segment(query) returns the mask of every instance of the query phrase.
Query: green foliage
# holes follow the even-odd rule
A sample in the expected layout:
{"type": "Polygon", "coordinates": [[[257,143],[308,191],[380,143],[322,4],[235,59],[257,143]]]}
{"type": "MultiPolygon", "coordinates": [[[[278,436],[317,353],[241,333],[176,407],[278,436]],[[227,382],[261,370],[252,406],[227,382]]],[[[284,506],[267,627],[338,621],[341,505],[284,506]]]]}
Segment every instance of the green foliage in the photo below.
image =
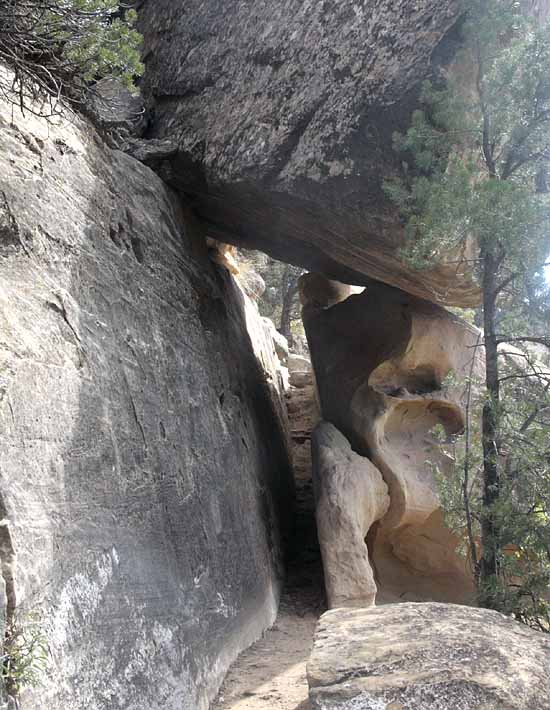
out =
{"type": "Polygon", "coordinates": [[[9,98],[28,108],[39,98],[46,96],[55,101],[62,95],[76,102],[82,102],[91,84],[100,79],[107,77],[120,79],[129,89],[135,91],[135,79],[143,73],[140,53],[142,38],[135,28],[137,18],[136,11],[114,0],[0,0],[0,60],[14,72],[15,80],[0,79],[0,90],[9,98]]]}
{"type": "Polygon", "coordinates": [[[473,239],[480,245],[487,241],[498,242],[505,246],[508,259],[527,260],[525,266],[532,270],[543,262],[550,249],[550,206],[547,192],[537,189],[537,181],[544,181],[549,157],[550,97],[550,34],[514,12],[517,3],[492,1],[471,7],[471,20],[465,24],[465,48],[456,63],[463,69],[449,77],[445,88],[438,88],[426,82],[421,97],[423,108],[413,115],[411,127],[405,136],[395,135],[395,148],[402,154],[406,173],[403,179],[386,183],[386,192],[399,207],[406,222],[406,244],[403,255],[417,268],[427,268],[464,248],[473,239]],[[464,74],[478,76],[478,92],[464,84],[464,74]],[[491,174],[499,179],[486,180],[491,174]]]}
{"type": "Polygon", "coordinates": [[[64,55],[69,63],[78,68],[78,72],[85,82],[91,82],[99,78],[110,77],[119,77],[130,90],[135,90],[134,79],[143,73],[143,66],[140,59],[140,52],[142,37],[134,28],[137,18],[136,10],[128,9],[121,17],[115,16],[119,11],[119,3],[115,0],[72,0],[69,4],[75,20],[69,27],[62,26],[57,29],[54,18],[49,31],[65,39],[64,55]]]}
{"type": "MultiPolygon", "coordinates": [[[[491,512],[497,522],[498,538],[495,542],[500,551],[499,577],[488,582],[493,588],[482,592],[497,599],[499,609],[540,630],[550,631],[550,389],[546,373],[550,370],[531,354],[525,351],[525,362],[514,349],[514,359],[506,358],[501,371],[503,386],[500,400],[501,470],[500,495],[491,512]]],[[[467,437],[462,437],[449,445],[443,436],[439,437],[454,462],[452,474],[434,469],[447,525],[462,540],[458,550],[470,561],[474,573],[479,562],[482,518],[485,513],[483,498],[483,456],[480,412],[484,401],[484,383],[474,378],[472,383],[467,437]],[[467,515],[470,516],[472,528],[469,540],[467,515]],[[476,551],[472,555],[472,542],[476,551]]]]}
{"type": "MultiPolygon", "coordinates": [[[[301,308],[298,296],[298,280],[304,269],[280,262],[258,252],[247,252],[245,258],[241,264],[241,268],[245,270],[245,263],[253,271],[259,274],[265,282],[266,289],[259,300],[258,305],[261,315],[270,318],[281,332],[290,328],[290,336],[305,336],[301,316],[301,308]]],[[[242,251],[243,258],[246,253],[242,251]]]]}
{"type": "Polygon", "coordinates": [[[451,527],[465,537],[464,552],[472,562],[480,600],[539,628],[550,631],[550,371],[547,354],[531,344],[549,345],[550,300],[544,272],[550,249],[550,29],[521,14],[521,4],[510,0],[476,0],[466,3],[467,17],[464,27],[464,46],[450,75],[423,87],[420,110],[414,113],[407,135],[395,135],[395,146],[404,164],[402,177],[385,185],[386,192],[398,207],[406,225],[403,257],[418,269],[429,268],[441,260],[470,258],[482,289],[484,334],[479,345],[485,346],[486,372],[483,382],[462,383],[469,394],[467,436],[453,444],[454,476],[438,474],[442,501],[451,527]]]}
{"type": "Polygon", "coordinates": [[[15,617],[8,626],[4,643],[4,648],[1,661],[1,677],[8,694],[15,697],[26,687],[35,687],[40,684],[48,664],[48,641],[42,630],[40,617],[35,614],[28,614],[20,618],[15,617]]]}

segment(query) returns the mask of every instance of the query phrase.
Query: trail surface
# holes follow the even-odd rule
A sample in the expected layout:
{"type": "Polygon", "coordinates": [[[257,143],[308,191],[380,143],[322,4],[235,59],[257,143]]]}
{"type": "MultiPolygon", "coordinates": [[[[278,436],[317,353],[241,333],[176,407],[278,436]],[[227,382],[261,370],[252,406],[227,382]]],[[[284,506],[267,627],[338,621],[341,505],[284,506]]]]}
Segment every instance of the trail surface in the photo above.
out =
{"type": "Polygon", "coordinates": [[[296,488],[293,538],[289,551],[289,566],[287,584],[282,598],[276,623],[257,643],[240,655],[229,671],[212,710],[310,710],[306,669],[317,621],[325,609],[323,573],[315,520],[315,509],[311,473],[310,439],[312,429],[319,417],[315,402],[312,373],[302,372],[299,387],[293,386],[287,401],[293,448],[293,464],[296,488]]]}
{"type": "Polygon", "coordinates": [[[318,596],[313,590],[308,594],[305,589],[295,588],[286,591],[282,599],[278,617],[274,626],[254,645],[242,654],[231,668],[222,687],[217,700],[213,706],[213,710],[310,710],[306,672],[306,665],[311,649],[316,623],[322,610],[318,596]]]}

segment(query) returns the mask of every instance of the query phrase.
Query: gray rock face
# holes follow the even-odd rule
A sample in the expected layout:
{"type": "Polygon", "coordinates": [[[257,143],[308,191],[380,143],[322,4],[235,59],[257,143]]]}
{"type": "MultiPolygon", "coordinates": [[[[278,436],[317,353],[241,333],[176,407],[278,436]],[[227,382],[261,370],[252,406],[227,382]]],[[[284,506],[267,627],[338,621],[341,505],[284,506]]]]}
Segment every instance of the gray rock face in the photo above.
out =
{"type": "Polygon", "coordinates": [[[352,0],[303,0],[238,2],[191,0],[144,0],[140,5],[141,28],[145,36],[147,70],[143,86],[154,111],[147,137],[178,148],[177,154],[151,161],[152,152],[136,147],[136,154],[143,153],[167,181],[196,198],[194,203],[214,238],[263,250],[284,261],[290,261],[348,283],[365,284],[371,276],[423,297],[450,303],[474,303],[478,294],[456,263],[418,277],[397,256],[403,230],[382,192],[382,178],[396,174],[400,164],[392,149],[392,132],[407,129],[422,81],[453,56],[456,46],[456,26],[460,4],[457,0],[397,0],[371,2],[352,0]]]}
{"type": "Polygon", "coordinates": [[[147,124],[147,118],[145,106],[141,96],[132,94],[120,81],[112,78],[106,78],[97,82],[89,94],[86,109],[88,115],[94,120],[95,124],[111,135],[113,139],[119,142],[133,138],[138,138],[142,136],[147,124]]]}
{"type": "MultiPolygon", "coordinates": [[[[3,574],[0,578],[0,633],[5,629],[7,618],[7,605],[6,586],[3,574]]],[[[0,683],[0,710],[6,710],[8,698],[2,683],[0,683]]]]}
{"type": "MultiPolygon", "coordinates": [[[[0,505],[17,556],[15,582],[20,607],[40,610],[52,657],[45,685],[22,696],[22,710],[205,710],[230,662],[274,620],[282,574],[282,537],[291,489],[284,419],[276,374],[267,372],[273,351],[259,365],[245,322],[254,316],[231,277],[208,260],[203,235],[152,171],[121,153],[106,150],[90,130],[80,130],[78,122],[47,125],[19,115],[4,105],[0,106],[0,505]]],[[[5,583],[6,551],[0,546],[5,583]]]]}
{"type": "Polygon", "coordinates": [[[263,321],[273,341],[277,355],[281,363],[287,364],[289,356],[289,348],[287,339],[277,330],[274,323],[270,318],[264,317],[263,321]]]}
{"type": "Polygon", "coordinates": [[[550,658],[550,640],[548,635],[534,631],[494,611],[453,605],[403,603],[368,609],[340,609],[329,611],[321,618],[308,668],[311,701],[314,710],[546,710],[550,707],[550,679],[548,673],[550,658]]]}

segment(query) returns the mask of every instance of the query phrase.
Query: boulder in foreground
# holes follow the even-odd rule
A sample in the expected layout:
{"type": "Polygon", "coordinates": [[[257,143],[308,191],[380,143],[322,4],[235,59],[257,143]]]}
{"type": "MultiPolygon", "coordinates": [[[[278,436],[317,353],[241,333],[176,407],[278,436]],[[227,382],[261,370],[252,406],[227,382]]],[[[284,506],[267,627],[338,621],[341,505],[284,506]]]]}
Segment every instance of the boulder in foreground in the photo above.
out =
{"type": "Polygon", "coordinates": [[[550,706],[550,636],[532,630],[494,611],[455,605],[432,603],[402,603],[367,609],[337,609],[328,612],[321,618],[308,668],[308,679],[313,710],[547,710],[550,706]]]}

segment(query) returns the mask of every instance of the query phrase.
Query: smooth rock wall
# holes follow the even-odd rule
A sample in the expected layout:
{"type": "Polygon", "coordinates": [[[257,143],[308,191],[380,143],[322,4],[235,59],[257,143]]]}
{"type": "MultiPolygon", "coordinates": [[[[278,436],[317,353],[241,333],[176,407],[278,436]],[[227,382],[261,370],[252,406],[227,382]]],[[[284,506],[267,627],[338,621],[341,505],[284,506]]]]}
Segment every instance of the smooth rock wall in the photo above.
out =
{"type": "Polygon", "coordinates": [[[106,150],[91,130],[73,121],[47,124],[2,104],[0,108],[0,502],[12,546],[1,545],[3,579],[22,610],[39,610],[51,655],[46,684],[21,697],[21,710],[205,710],[235,655],[257,638],[275,617],[283,572],[283,536],[292,488],[287,453],[287,432],[272,346],[259,363],[245,325],[254,316],[233,278],[209,261],[200,227],[180,207],[153,172],[122,153],[106,150]],[[14,581],[8,566],[16,553],[14,581]]]}

